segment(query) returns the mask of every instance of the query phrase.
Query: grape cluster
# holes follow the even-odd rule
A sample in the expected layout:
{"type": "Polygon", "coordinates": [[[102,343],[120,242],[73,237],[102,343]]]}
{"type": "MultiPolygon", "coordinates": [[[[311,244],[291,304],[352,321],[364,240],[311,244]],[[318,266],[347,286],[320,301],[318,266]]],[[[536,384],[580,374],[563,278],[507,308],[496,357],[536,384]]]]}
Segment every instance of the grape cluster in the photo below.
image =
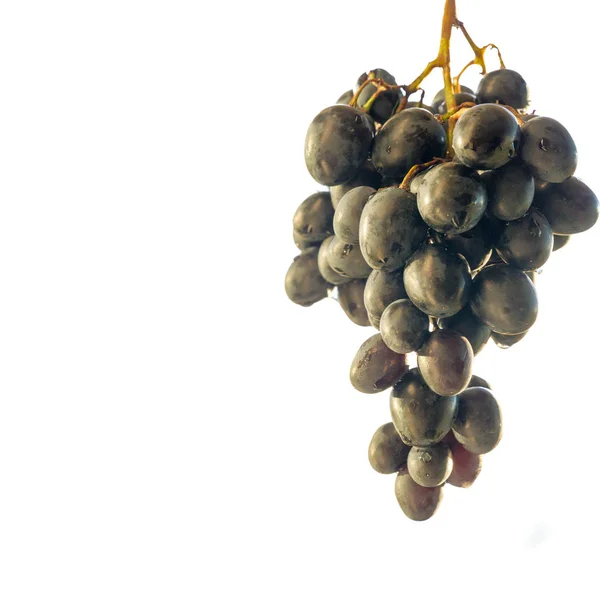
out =
{"type": "Polygon", "coordinates": [[[357,80],[358,95],[350,91],[315,117],[306,134],[305,161],[312,178],[329,189],[312,194],[298,208],[293,219],[294,241],[301,251],[289,268],[284,282],[288,297],[297,304],[309,306],[337,290],[339,304],[354,323],[379,330],[361,345],[349,369],[352,386],[363,393],[377,393],[391,388],[390,404],[391,420],[376,431],[369,446],[369,461],[376,472],[397,474],[395,490],[399,506],[410,520],[428,520],[440,505],[444,484],[468,488],[480,473],[482,455],[494,449],[502,437],[502,415],[488,382],[472,374],[473,359],[491,339],[504,349],[523,339],[536,320],[538,308],[534,274],[571,236],[591,228],[599,217],[599,203],[592,190],[576,177],[577,149],[569,132],[555,119],[528,113],[528,86],[517,72],[503,68],[484,75],[476,92],[462,86],[454,99],[466,106],[448,115],[443,90],[434,97],[430,107],[407,103],[398,111],[404,96],[393,76],[380,68],[369,75],[387,83],[389,90],[376,96],[377,83],[365,84],[368,74],[357,80]],[[417,366],[409,370],[407,354],[416,352],[417,366]]]}

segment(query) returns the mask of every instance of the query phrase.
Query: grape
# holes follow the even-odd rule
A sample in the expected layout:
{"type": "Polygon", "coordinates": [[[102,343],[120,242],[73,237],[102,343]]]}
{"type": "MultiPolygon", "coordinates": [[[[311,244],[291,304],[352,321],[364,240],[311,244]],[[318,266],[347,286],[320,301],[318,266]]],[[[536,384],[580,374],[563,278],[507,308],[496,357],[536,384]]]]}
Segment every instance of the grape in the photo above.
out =
{"type": "Polygon", "coordinates": [[[448,397],[461,393],[468,385],[472,374],[473,352],[471,345],[467,339],[455,331],[447,329],[439,329],[432,333],[417,353],[417,361],[419,370],[427,385],[438,395],[448,397]]]}
{"type": "Polygon", "coordinates": [[[520,219],[506,223],[504,230],[497,244],[496,249],[505,262],[526,271],[531,271],[542,267],[551,255],[553,247],[553,235],[551,226],[545,216],[533,207],[525,216],[520,219]]]}
{"type": "Polygon", "coordinates": [[[318,248],[309,248],[295,258],[288,270],[285,279],[285,290],[290,300],[295,303],[302,306],[310,306],[319,301],[327,296],[327,291],[331,286],[323,278],[319,272],[317,259],[318,253],[318,248]]]}
{"type": "MultiPolygon", "coordinates": [[[[445,89],[443,88],[438,91],[431,102],[431,106],[434,112],[435,113],[439,113],[439,108],[441,104],[445,102],[445,89]]],[[[473,90],[466,86],[460,84],[460,92],[465,93],[474,94],[473,90]]]]}
{"type": "Polygon", "coordinates": [[[397,431],[405,444],[412,446],[428,446],[438,443],[450,430],[457,414],[458,396],[443,397],[433,392],[425,382],[418,369],[413,368],[404,374],[401,380],[395,385],[390,398],[390,407],[392,420],[397,431]]]}
{"type": "Polygon", "coordinates": [[[448,479],[453,467],[452,453],[448,445],[442,442],[428,447],[413,446],[410,450],[407,460],[407,469],[412,479],[421,486],[430,488],[440,486],[448,479]]]}
{"type": "Polygon", "coordinates": [[[546,190],[535,196],[535,204],[547,218],[555,234],[568,235],[580,233],[589,229],[597,222],[600,212],[598,199],[589,187],[577,178],[573,177],[560,184],[549,185],[546,190]]]}
{"type": "Polygon", "coordinates": [[[322,242],[320,240],[316,241],[312,241],[306,240],[299,234],[294,230],[293,235],[294,242],[298,248],[302,251],[306,250],[312,247],[319,247],[322,242]]]}
{"type": "Polygon", "coordinates": [[[476,387],[465,390],[459,397],[458,413],[453,425],[453,431],[457,441],[461,443],[467,451],[477,454],[484,454],[494,449],[502,438],[502,417],[499,405],[490,390],[482,387],[476,387]]]}
{"type": "Polygon", "coordinates": [[[423,487],[418,484],[409,476],[407,468],[399,472],[396,478],[395,485],[395,494],[398,502],[403,512],[410,520],[417,521],[422,521],[427,520],[433,516],[439,507],[443,498],[442,486],[431,488],[423,487]]]}
{"type": "Polygon", "coordinates": [[[569,241],[571,236],[569,235],[557,235],[555,234],[554,236],[553,251],[556,251],[564,247],[569,241]]]}
{"type": "Polygon", "coordinates": [[[441,246],[435,245],[424,245],[416,251],[407,264],[404,270],[404,284],[407,295],[416,306],[428,315],[443,318],[457,313],[468,303],[471,287],[471,274],[469,266],[465,258],[461,255],[453,253],[441,246]]]}
{"type": "Polygon", "coordinates": [[[477,172],[459,163],[449,162],[437,166],[426,175],[418,188],[417,200],[419,213],[423,219],[430,227],[439,232],[451,235],[464,233],[476,226],[483,216],[487,205],[487,193],[477,172]]]}
{"type": "Polygon", "coordinates": [[[381,175],[392,178],[403,178],[413,165],[428,162],[434,158],[443,156],[446,146],[446,134],[442,126],[428,110],[417,108],[411,108],[404,110],[390,118],[377,133],[373,144],[372,159],[374,166],[381,175]]]}
{"type": "Polygon", "coordinates": [[[360,169],[366,161],[372,144],[374,129],[364,113],[352,107],[344,105],[335,105],[325,109],[314,118],[308,129],[305,142],[305,161],[310,174],[318,183],[329,186],[333,186],[349,181],[358,174],[360,169]]]}
{"type": "Polygon", "coordinates": [[[329,264],[334,271],[343,277],[354,278],[367,278],[372,270],[364,259],[358,246],[350,244],[346,244],[334,236],[328,247],[327,256],[329,264]]]}
{"type": "Polygon", "coordinates": [[[359,244],[359,226],[361,214],[364,207],[370,196],[376,192],[374,188],[365,186],[361,186],[350,190],[342,198],[338,204],[333,219],[333,228],[337,237],[343,242],[351,244],[359,244]]]}
{"type": "MultiPolygon", "coordinates": [[[[370,108],[369,113],[376,122],[383,123],[393,115],[394,111],[402,96],[400,89],[393,89],[385,91],[379,95],[370,108]]],[[[357,106],[362,108],[377,90],[377,83],[370,83],[360,93],[357,100],[357,106]]],[[[381,79],[385,82],[391,85],[396,85],[396,79],[390,73],[383,69],[375,69],[373,72],[375,78],[381,79]]],[[[365,73],[358,78],[356,85],[357,90],[367,78],[369,74],[365,73]]]]}
{"type": "MultiPolygon", "coordinates": [[[[474,93],[464,92],[454,94],[456,106],[460,106],[461,104],[469,102],[473,103],[477,102],[474,93]]],[[[438,113],[443,115],[447,113],[447,108],[445,98],[439,106],[438,113]]]]}
{"type": "Polygon", "coordinates": [[[327,282],[333,285],[340,285],[346,283],[350,280],[348,277],[343,276],[338,273],[330,266],[328,254],[329,252],[329,245],[335,238],[334,236],[330,236],[322,242],[319,248],[317,261],[318,263],[318,268],[321,275],[327,282]]]}
{"type": "Polygon", "coordinates": [[[352,99],[354,95],[354,91],[353,90],[349,90],[345,92],[337,99],[336,104],[343,104],[348,105],[352,99]]]}
{"type": "Polygon", "coordinates": [[[369,461],[373,469],[379,473],[385,474],[389,474],[397,472],[406,465],[408,454],[411,448],[404,444],[391,422],[381,426],[374,434],[369,445],[368,454],[369,461]]]}
{"type": "Polygon", "coordinates": [[[524,338],[528,331],[524,331],[526,332],[513,335],[505,335],[498,333],[492,332],[491,337],[495,344],[499,347],[503,349],[507,349],[520,341],[524,338]]]}
{"type": "Polygon", "coordinates": [[[364,290],[366,281],[363,279],[354,279],[345,284],[341,285],[338,289],[338,300],[340,305],[350,320],[360,326],[370,326],[370,324],[364,302],[364,290]]]}
{"type": "Polygon", "coordinates": [[[426,237],[426,227],[419,215],[415,198],[410,192],[396,187],[391,187],[380,190],[371,197],[365,206],[360,219],[359,234],[360,248],[367,263],[374,269],[392,272],[403,267],[406,261],[426,237]]]}
{"type": "Polygon", "coordinates": [[[431,166],[426,169],[421,171],[416,175],[414,176],[410,182],[410,192],[416,195],[418,194],[418,190],[422,184],[424,180],[426,175],[441,164],[436,164],[431,166]]]}
{"type": "Polygon", "coordinates": [[[575,173],[578,158],[576,146],[571,136],[564,126],[552,118],[544,117],[537,117],[525,123],[522,129],[522,140],[520,148],[520,157],[529,167],[536,178],[553,183],[562,183],[575,173]]]}
{"type": "Polygon", "coordinates": [[[490,327],[486,325],[474,315],[469,305],[467,305],[459,312],[453,316],[439,319],[438,323],[441,329],[447,329],[456,331],[465,337],[471,345],[474,355],[478,354],[488,342],[492,332],[490,327]]]}
{"type": "Polygon", "coordinates": [[[512,70],[506,69],[500,69],[486,74],[481,80],[478,87],[476,95],[478,104],[498,103],[511,106],[516,109],[522,109],[528,106],[528,89],[526,83],[520,74],[512,70]]]}
{"type": "Polygon", "coordinates": [[[406,354],[417,350],[423,343],[429,333],[429,317],[414,306],[409,299],[401,299],[389,304],[381,316],[380,327],[382,338],[388,347],[398,353],[406,354]]]}
{"type": "Polygon", "coordinates": [[[451,235],[433,234],[436,240],[451,250],[464,256],[473,272],[486,264],[492,254],[493,246],[490,218],[485,215],[475,227],[459,235],[451,235]]]}
{"type": "Polygon", "coordinates": [[[454,132],[452,145],[454,149],[457,160],[470,167],[481,170],[487,170],[500,168],[516,156],[521,137],[521,132],[518,121],[514,115],[502,106],[493,104],[482,104],[474,107],[465,112],[458,120],[454,132]]]}
{"type": "Polygon", "coordinates": [[[488,212],[499,220],[510,221],[518,219],[525,215],[531,206],[534,198],[535,190],[534,178],[530,173],[521,163],[514,161],[498,169],[484,173],[481,178],[486,187],[488,195],[488,212]]]}
{"type": "Polygon", "coordinates": [[[480,377],[475,375],[472,375],[468,388],[477,387],[481,387],[488,388],[489,390],[493,390],[491,386],[487,381],[480,377]]]}
{"type": "Polygon", "coordinates": [[[334,209],[336,209],[342,197],[349,191],[354,188],[361,186],[368,186],[377,189],[381,187],[382,178],[376,171],[373,166],[371,161],[367,161],[356,176],[351,181],[335,186],[330,187],[331,198],[334,209]]]}
{"type": "Polygon", "coordinates": [[[377,393],[389,388],[399,381],[406,372],[408,368],[405,355],[398,354],[389,349],[383,341],[381,336],[378,332],[363,343],[355,356],[350,369],[350,380],[354,388],[361,392],[369,394],[377,393]]]}
{"type": "Polygon", "coordinates": [[[296,235],[304,240],[309,242],[320,241],[333,234],[333,219],[334,211],[329,192],[318,192],[313,194],[303,201],[296,211],[293,218],[293,228],[296,235]]]}
{"type": "Polygon", "coordinates": [[[504,334],[517,334],[525,332],[533,325],[537,317],[538,305],[535,287],[525,273],[513,267],[506,265],[496,265],[483,269],[475,278],[473,286],[471,306],[474,313],[494,331],[504,334]]]}
{"type": "Polygon", "coordinates": [[[470,487],[480,474],[482,466],[482,455],[472,453],[465,449],[456,439],[452,431],[447,436],[444,440],[448,445],[451,451],[453,463],[452,471],[446,482],[457,487],[466,488],[470,487]]]}
{"type": "Polygon", "coordinates": [[[403,278],[403,271],[399,271],[394,273],[387,273],[373,269],[366,282],[364,298],[366,308],[372,325],[378,329],[381,316],[388,305],[397,300],[407,297],[404,287],[403,278]]]}

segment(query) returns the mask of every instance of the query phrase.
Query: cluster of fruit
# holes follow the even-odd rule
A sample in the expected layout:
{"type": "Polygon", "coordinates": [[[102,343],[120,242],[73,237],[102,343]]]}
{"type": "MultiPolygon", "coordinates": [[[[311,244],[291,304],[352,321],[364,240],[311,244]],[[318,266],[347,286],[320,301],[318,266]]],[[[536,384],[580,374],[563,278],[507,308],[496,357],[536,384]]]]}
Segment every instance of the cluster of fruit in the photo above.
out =
{"type": "Polygon", "coordinates": [[[329,190],[315,193],[300,205],[293,218],[294,241],[301,251],[287,272],[284,286],[291,301],[309,307],[336,289],[339,302],[352,322],[379,330],[361,346],[351,366],[350,379],[356,390],[372,394],[392,388],[390,402],[392,422],[377,429],[369,448],[369,459],[376,472],[397,473],[396,496],[404,513],[413,520],[430,519],[440,503],[444,483],[465,487],[472,484],[481,469],[481,456],[496,447],[502,435],[501,410],[486,381],[472,375],[473,360],[490,339],[507,348],[523,338],[536,320],[538,309],[534,272],[573,235],[589,229],[599,217],[599,201],[587,185],[573,176],[577,163],[576,145],[566,128],[552,118],[524,113],[528,105],[528,86],[517,72],[503,68],[484,75],[475,93],[466,87],[454,90],[457,108],[447,111],[443,89],[429,106],[409,103],[391,75],[380,69],[359,77],[356,92],[346,92],[336,104],[320,112],[309,126],[305,146],[306,167],[314,179],[329,190]],[[417,367],[409,370],[406,355],[417,353],[417,367]]]}

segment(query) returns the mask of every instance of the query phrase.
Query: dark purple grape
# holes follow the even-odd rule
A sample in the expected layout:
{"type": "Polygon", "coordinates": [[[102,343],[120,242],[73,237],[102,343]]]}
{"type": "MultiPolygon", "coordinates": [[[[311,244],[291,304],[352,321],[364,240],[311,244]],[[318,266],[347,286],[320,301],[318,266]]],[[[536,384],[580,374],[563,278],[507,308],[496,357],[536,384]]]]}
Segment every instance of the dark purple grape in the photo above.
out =
{"type": "Polygon", "coordinates": [[[348,182],[343,183],[339,185],[330,187],[331,198],[334,209],[336,209],[342,197],[349,191],[354,188],[361,186],[367,186],[377,189],[381,187],[382,178],[376,171],[372,165],[371,161],[367,161],[358,174],[358,175],[348,182]]]}
{"type": "Polygon", "coordinates": [[[471,287],[471,273],[468,263],[463,256],[449,251],[444,247],[436,245],[423,245],[409,260],[404,271],[404,284],[407,295],[416,306],[428,315],[440,318],[451,316],[459,312],[468,303],[471,287]]]}
{"type": "Polygon", "coordinates": [[[431,106],[426,105],[419,102],[412,101],[408,101],[404,109],[415,108],[419,108],[424,109],[428,111],[433,114],[436,113],[431,106]]]}
{"type": "Polygon", "coordinates": [[[369,445],[368,454],[369,461],[373,469],[379,473],[385,474],[389,474],[397,472],[402,468],[406,466],[407,459],[410,447],[404,444],[395,429],[393,423],[389,422],[381,426],[374,434],[369,445]]]}
{"type": "Polygon", "coordinates": [[[340,285],[349,282],[350,279],[339,274],[329,265],[329,244],[335,239],[334,236],[330,236],[322,242],[319,248],[317,261],[318,263],[318,268],[321,275],[327,282],[333,285],[340,285]]]}
{"type": "Polygon", "coordinates": [[[335,272],[344,277],[359,279],[367,278],[372,270],[362,256],[359,246],[344,243],[334,236],[328,247],[327,258],[330,266],[335,272]]]}
{"type": "MultiPolygon", "coordinates": [[[[475,104],[476,100],[474,93],[464,92],[454,94],[456,106],[460,106],[464,103],[470,102],[475,104]]],[[[447,113],[447,108],[445,98],[440,105],[438,109],[438,113],[443,115],[447,113]]]]}
{"type": "Polygon", "coordinates": [[[499,220],[508,221],[516,220],[525,215],[531,206],[534,198],[535,190],[534,178],[521,163],[514,161],[494,171],[486,172],[481,176],[488,193],[488,212],[499,220]]]}
{"type": "Polygon", "coordinates": [[[452,235],[464,233],[475,227],[482,218],[486,210],[487,204],[487,193],[477,172],[459,163],[449,162],[440,165],[431,170],[424,178],[418,189],[417,202],[420,215],[429,227],[441,233],[452,235]]]}
{"type": "Polygon", "coordinates": [[[502,349],[507,349],[520,341],[524,338],[528,331],[524,331],[526,332],[514,335],[505,335],[498,333],[493,332],[491,336],[495,344],[502,349]]]}
{"type": "Polygon", "coordinates": [[[546,117],[537,117],[526,122],[522,129],[522,140],[519,152],[521,158],[529,167],[536,178],[553,183],[562,183],[575,173],[578,158],[576,146],[571,136],[565,127],[554,119],[546,117]]]}
{"type": "Polygon", "coordinates": [[[407,467],[409,474],[414,481],[421,486],[430,488],[440,486],[447,480],[451,473],[453,466],[452,454],[448,445],[442,442],[431,446],[422,447],[420,446],[413,446],[410,450],[407,460],[407,467]]]}
{"type": "Polygon", "coordinates": [[[459,118],[454,131],[453,143],[456,159],[465,165],[480,170],[487,170],[500,168],[516,156],[521,137],[521,132],[518,121],[514,115],[502,106],[493,104],[482,104],[469,109],[459,118]]]}
{"type": "Polygon", "coordinates": [[[350,190],[342,198],[336,208],[333,220],[333,228],[336,235],[341,241],[351,244],[359,244],[359,227],[362,211],[370,196],[376,192],[374,188],[365,186],[361,186],[350,190]]]}
{"type": "Polygon", "coordinates": [[[490,221],[489,217],[484,216],[475,227],[459,235],[452,235],[434,234],[436,241],[453,251],[460,254],[465,257],[472,271],[479,269],[487,263],[493,251],[493,233],[491,229],[490,221]]]}
{"type": "Polygon", "coordinates": [[[465,449],[456,439],[452,431],[443,439],[448,445],[452,453],[453,465],[452,471],[447,480],[448,483],[456,487],[467,488],[471,486],[480,474],[482,466],[482,455],[472,453],[465,449]]]}
{"type": "Polygon", "coordinates": [[[471,377],[474,354],[471,345],[465,337],[455,331],[447,329],[441,329],[433,331],[417,353],[417,359],[418,367],[422,377],[430,388],[438,395],[448,397],[459,394],[467,387],[471,377]]]}
{"type": "Polygon", "coordinates": [[[429,446],[437,443],[450,431],[457,412],[458,396],[444,397],[438,395],[431,390],[417,369],[413,368],[404,374],[401,380],[395,385],[390,398],[390,407],[392,420],[396,429],[404,442],[411,446],[429,446]]]}
{"type": "Polygon", "coordinates": [[[333,219],[334,211],[329,192],[318,192],[313,194],[303,201],[295,212],[293,219],[293,229],[297,237],[309,242],[320,241],[333,234],[333,219]]]}
{"type": "Polygon", "coordinates": [[[433,516],[439,507],[443,498],[443,490],[442,486],[431,488],[424,487],[417,484],[410,476],[407,469],[403,469],[397,474],[395,485],[395,494],[398,502],[403,512],[410,520],[417,521],[422,521],[427,520],[433,516]]]}
{"type": "Polygon", "coordinates": [[[373,144],[372,157],[372,162],[379,173],[384,176],[396,179],[400,179],[416,164],[428,162],[434,158],[443,156],[446,148],[446,134],[442,126],[428,110],[417,108],[411,108],[404,110],[390,118],[377,133],[373,144]]]}
{"type": "Polygon", "coordinates": [[[545,190],[537,194],[534,203],[548,220],[555,234],[568,235],[584,232],[593,227],[599,218],[600,210],[598,198],[589,187],[577,178],[573,177],[560,184],[551,184],[545,190]]]}
{"type": "Polygon", "coordinates": [[[543,266],[551,255],[553,247],[553,236],[552,229],[548,221],[541,212],[533,207],[525,216],[520,219],[506,223],[504,230],[497,243],[496,250],[505,262],[525,271],[535,270],[543,266]]]}
{"type": "Polygon", "coordinates": [[[532,282],[523,271],[507,265],[494,265],[483,269],[474,279],[471,303],[472,310],[484,323],[491,327],[493,331],[504,334],[517,334],[525,332],[533,325],[537,317],[538,309],[538,302],[535,288],[532,282]]]}
{"type": "Polygon", "coordinates": [[[490,390],[482,387],[476,387],[465,390],[459,397],[458,413],[453,425],[453,431],[457,440],[468,451],[477,454],[484,454],[494,449],[500,441],[502,436],[502,418],[500,406],[490,390]]]}
{"type": "Polygon", "coordinates": [[[431,166],[426,169],[421,171],[413,177],[410,183],[410,192],[416,195],[418,194],[418,190],[422,184],[425,178],[425,176],[440,164],[436,164],[431,166]]]}
{"type": "Polygon", "coordinates": [[[398,353],[410,353],[417,350],[423,344],[429,333],[429,317],[414,306],[409,299],[400,299],[390,304],[382,314],[380,322],[380,329],[383,340],[389,348],[398,353]]]}
{"type": "Polygon", "coordinates": [[[403,278],[403,271],[399,271],[392,273],[386,273],[382,271],[373,270],[369,276],[366,283],[364,296],[365,304],[371,323],[375,328],[379,329],[380,318],[388,305],[397,300],[407,297],[404,287],[403,278]]]}
{"type": "Polygon", "coordinates": [[[382,340],[381,336],[378,332],[363,343],[355,356],[350,369],[350,380],[354,388],[361,392],[369,394],[377,393],[389,388],[399,381],[406,372],[408,368],[405,355],[398,354],[389,349],[382,340]]]}
{"type": "Polygon", "coordinates": [[[372,144],[374,129],[364,113],[352,107],[344,105],[335,105],[320,112],[314,119],[308,129],[305,142],[305,160],[309,173],[318,183],[329,186],[333,186],[347,182],[357,175],[367,159],[372,144]]]}
{"type": "MultiPolygon", "coordinates": [[[[439,113],[439,108],[441,104],[445,102],[445,89],[443,88],[437,92],[433,99],[431,103],[432,108],[434,113],[439,113]]],[[[460,92],[465,93],[474,94],[473,90],[466,86],[460,84],[460,92]]]]}
{"type": "MultiPolygon", "coordinates": [[[[380,94],[369,109],[369,113],[375,121],[382,124],[391,117],[403,94],[400,89],[387,90],[380,94]]],[[[357,100],[357,106],[361,109],[375,93],[377,89],[377,83],[370,83],[360,93],[357,100]]],[[[397,85],[396,80],[393,75],[383,69],[375,69],[373,72],[374,77],[382,80],[390,85],[397,85]]],[[[356,90],[365,82],[369,74],[365,73],[358,78],[356,85],[356,90]]]]}
{"type": "Polygon", "coordinates": [[[470,342],[474,355],[477,355],[487,343],[492,333],[491,328],[486,325],[477,317],[473,313],[469,304],[458,313],[451,317],[439,319],[438,323],[441,329],[446,329],[453,330],[464,336],[470,342]]]}
{"type": "Polygon", "coordinates": [[[371,268],[391,272],[398,270],[403,267],[406,261],[426,237],[426,227],[419,214],[415,196],[408,191],[395,187],[391,187],[380,190],[371,197],[363,209],[360,222],[359,233],[360,248],[365,259],[371,268]]]}
{"type": "Polygon", "coordinates": [[[364,303],[364,290],[366,281],[363,279],[354,279],[338,287],[338,300],[340,305],[345,313],[351,321],[360,326],[370,326],[367,312],[364,303]]]}
{"type": "Polygon", "coordinates": [[[295,257],[295,258],[288,270],[285,279],[285,290],[289,299],[293,302],[302,306],[310,306],[319,301],[327,296],[327,290],[331,287],[320,274],[318,267],[318,248],[310,248],[295,257]]]}
{"type": "Polygon", "coordinates": [[[556,235],[555,233],[554,238],[553,251],[556,251],[564,247],[569,241],[571,236],[569,235],[556,235]]]}
{"type": "Polygon", "coordinates": [[[526,83],[520,74],[515,71],[507,69],[502,69],[490,72],[483,76],[479,84],[476,95],[478,104],[498,103],[511,106],[516,109],[524,109],[528,104],[528,89],[526,83]]]}

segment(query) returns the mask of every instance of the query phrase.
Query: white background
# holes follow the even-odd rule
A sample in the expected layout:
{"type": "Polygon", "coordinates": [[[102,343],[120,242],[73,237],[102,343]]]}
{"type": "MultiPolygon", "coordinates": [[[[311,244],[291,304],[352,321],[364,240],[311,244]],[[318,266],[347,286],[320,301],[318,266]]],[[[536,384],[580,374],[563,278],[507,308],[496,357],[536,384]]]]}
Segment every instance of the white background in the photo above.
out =
{"type": "MultiPolygon", "coordinates": [[[[575,238],[546,265],[538,283],[542,313],[526,340],[505,353],[490,343],[474,368],[494,385],[504,410],[505,436],[497,450],[485,457],[483,473],[471,490],[448,488],[440,512],[427,524],[407,521],[394,500],[393,477],[377,475],[365,455],[373,431],[389,419],[387,393],[366,396],[351,389],[347,369],[357,348],[373,331],[353,326],[332,299],[305,309],[287,302],[282,279],[296,251],[291,238],[291,217],[299,202],[318,188],[303,167],[303,141],[310,119],[350,87],[363,71],[383,66],[407,84],[436,53],[443,2],[304,1],[299,3],[158,1],[48,2],[3,2],[0,19],[0,594],[270,594],[461,593],[543,591],[592,592],[596,573],[598,475],[598,228],[575,238]]],[[[596,20],[593,6],[581,0],[566,3],[458,0],[459,15],[477,42],[499,44],[508,67],[519,70],[531,86],[532,107],[568,126],[580,149],[579,176],[598,190],[596,20]]],[[[455,67],[470,58],[463,40],[456,34],[455,67]]],[[[426,82],[430,97],[442,84],[437,72],[426,82]]],[[[477,85],[476,68],[463,81],[477,85]]]]}

